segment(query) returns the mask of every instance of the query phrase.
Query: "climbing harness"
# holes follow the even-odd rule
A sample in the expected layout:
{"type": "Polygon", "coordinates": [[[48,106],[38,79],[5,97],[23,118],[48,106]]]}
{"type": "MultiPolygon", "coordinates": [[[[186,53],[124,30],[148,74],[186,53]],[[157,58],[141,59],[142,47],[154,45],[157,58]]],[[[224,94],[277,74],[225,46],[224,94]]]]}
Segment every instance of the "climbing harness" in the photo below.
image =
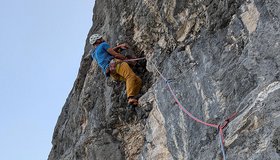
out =
{"type": "Polygon", "coordinates": [[[116,74],[116,71],[117,65],[121,63],[121,61],[117,59],[112,59],[109,64],[109,70],[111,74],[116,74]]]}
{"type": "Polygon", "coordinates": [[[206,126],[213,127],[217,129],[219,134],[220,144],[221,149],[223,156],[223,160],[226,160],[226,156],[224,148],[224,137],[223,130],[228,124],[237,114],[236,112],[231,115],[230,117],[223,121],[224,122],[220,125],[208,123],[201,120],[197,118],[193,115],[186,109],[185,109],[179,101],[170,85],[170,82],[173,82],[169,79],[166,79],[153,62],[151,62],[153,65],[155,69],[159,74],[163,80],[164,80],[170,91],[174,99],[178,105],[181,110],[185,113],[191,118],[199,123],[200,123],[206,126]]]}
{"type": "Polygon", "coordinates": [[[112,59],[109,64],[109,69],[110,73],[115,74],[118,67],[118,63],[119,64],[123,62],[128,62],[137,61],[145,59],[145,57],[140,58],[128,59],[125,60],[113,59],[112,59]]]}

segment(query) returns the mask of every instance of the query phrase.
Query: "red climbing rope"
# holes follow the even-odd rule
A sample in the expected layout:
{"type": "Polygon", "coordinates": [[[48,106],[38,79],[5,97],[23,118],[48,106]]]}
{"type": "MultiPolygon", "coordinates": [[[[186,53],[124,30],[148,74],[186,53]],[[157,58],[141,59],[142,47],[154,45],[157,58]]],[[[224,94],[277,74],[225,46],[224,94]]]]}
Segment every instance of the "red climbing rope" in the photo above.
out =
{"type": "MultiPolygon", "coordinates": [[[[224,144],[225,142],[224,138],[223,129],[228,125],[230,121],[234,119],[237,114],[236,112],[232,114],[229,118],[225,119],[222,124],[218,125],[219,124],[213,124],[205,122],[197,118],[186,109],[185,109],[179,101],[170,85],[171,80],[166,79],[163,75],[157,68],[153,62],[154,67],[159,74],[166,83],[173,97],[181,110],[185,113],[191,118],[197,122],[203,124],[203,125],[216,128],[218,131],[220,143],[221,150],[223,155],[223,160],[226,160],[226,156],[224,148],[224,144]]],[[[136,61],[145,59],[145,57],[141,57],[143,58],[138,58],[123,60],[126,62],[132,61],[136,61]]]]}
{"type": "Polygon", "coordinates": [[[192,115],[191,113],[184,108],[177,98],[170,85],[168,81],[167,84],[167,85],[170,91],[173,96],[173,97],[178,105],[182,110],[184,112],[190,117],[194,120],[207,126],[217,128],[219,127],[219,125],[208,123],[201,120],[192,115]]]}
{"type": "Polygon", "coordinates": [[[197,118],[186,109],[185,109],[179,101],[170,85],[170,80],[166,79],[163,75],[157,68],[155,65],[156,64],[151,63],[155,66],[154,67],[159,74],[166,83],[173,97],[178,105],[182,111],[186,113],[188,116],[197,122],[203,124],[203,125],[216,128],[218,131],[220,140],[220,144],[223,156],[223,159],[226,160],[226,158],[224,148],[224,137],[223,130],[228,124],[232,119],[234,119],[237,114],[236,112],[230,116],[230,117],[223,121],[224,122],[220,125],[208,123],[201,120],[197,118]]]}
{"type": "Polygon", "coordinates": [[[221,136],[223,144],[224,144],[224,139],[223,130],[226,126],[227,128],[227,126],[231,120],[233,120],[237,114],[235,111],[230,117],[223,121],[222,125],[219,125],[219,128],[221,132],[219,132],[221,136]]]}
{"type": "Polygon", "coordinates": [[[136,58],[123,60],[124,62],[135,61],[146,59],[145,57],[140,57],[142,58],[136,58]]]}

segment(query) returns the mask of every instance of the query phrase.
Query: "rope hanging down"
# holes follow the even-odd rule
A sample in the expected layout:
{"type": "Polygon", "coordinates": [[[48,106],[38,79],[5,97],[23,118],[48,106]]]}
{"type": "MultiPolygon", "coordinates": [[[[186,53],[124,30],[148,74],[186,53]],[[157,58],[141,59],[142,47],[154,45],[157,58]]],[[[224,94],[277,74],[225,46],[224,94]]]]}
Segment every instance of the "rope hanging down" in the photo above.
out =
{"type": "Polygon", "coordinates": [[[184,112],[191,118],[199,123],[203,124],[203,125],[216,128],[218,130],[220,141],[220,145],[223,156],[223,160],[226,160],[226,155],[224,149],[224,139],[223,130],[228,124],[236,115],[238,113],[235,113],[225,120],[224,121],[222,124],[222,125],[213,124],[205,122],[199,119],[192,115],[189,111],[185,109],[179,101],[170,85],[170,80],[166,79],[163,75],[157,68],[155,64],[151,62],[154,66],[154,67],[161,77],[166,83],[173,97],[180,108],[183,112],[184,112]]]}
{"type": "MultiPolygon", "coordinates": [[[[151,62],[156,70],[164,81],[165,81],[174,99],[182,111],[188,115],[191,118],[197,122],[209,127],[213,127],[216,128],[219,134],[219,140],[221,151],[223,156],[223,160],[226,160],[226,156],[224,148],[224,137],[223,130],[228,124],[232,119],[234,119],[237,114],[237,112],[233,113],[230,117],[223,121],[223,123],[218,125],[219,124],[213,124],[205,122],[197,118],[186,109],[185,109],[179,101],[170,85],[171,80],[170,79],[166,79],[153,62],[151,62]]],[[[127,62],[132,61],[136,61],[145,59],[145,57],[141,57],[143,58],[128,59],[123,61],[127,62]]]]}

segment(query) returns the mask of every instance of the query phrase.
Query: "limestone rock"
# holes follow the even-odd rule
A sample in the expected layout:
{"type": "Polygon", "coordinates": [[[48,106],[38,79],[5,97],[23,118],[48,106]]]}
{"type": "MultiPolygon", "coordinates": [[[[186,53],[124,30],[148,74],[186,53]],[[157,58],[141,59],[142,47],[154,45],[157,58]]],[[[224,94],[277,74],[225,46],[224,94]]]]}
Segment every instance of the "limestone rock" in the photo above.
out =
{"type": "Polygon", "coordinates": [[[96,0],[94,8],[93,25],[89,32],[88,36],[94,33],[103,34],[105,38],[112,46],[119,42],[126,42],[132,47],[123,54],[147,58],[143,61],[139,61],[133,69],[143,80],[143,87],[141,91],[140,104],[131,117],[126,120],[126,102],[125,85],[112,85],[101,72],[95,61],[90,60],[89,52],[92,46],[87,42],[77,78],[58,119],[53,136],[53,147],[49,155],[48,160],[92,160],[145,159],[149,160],[158,159],[198,159],[202,160],[217,159],[222,159],[217,128],[205,126],[191,119],[177,105],[164,81],[158,71],[167,79],[175,94],[184,108],[201,120],[209,123],[220,124],[236,111],[237,115],[224,130],[226,159],[236,159],[245,160],[249,159],[260,160],[268,159],[275,160],[280,159],[280,69],[280,20],[280,2],[276,0],[227,0],[223,1],[217,0],[141,0],[137,1],[115,0],[96,0]]]}

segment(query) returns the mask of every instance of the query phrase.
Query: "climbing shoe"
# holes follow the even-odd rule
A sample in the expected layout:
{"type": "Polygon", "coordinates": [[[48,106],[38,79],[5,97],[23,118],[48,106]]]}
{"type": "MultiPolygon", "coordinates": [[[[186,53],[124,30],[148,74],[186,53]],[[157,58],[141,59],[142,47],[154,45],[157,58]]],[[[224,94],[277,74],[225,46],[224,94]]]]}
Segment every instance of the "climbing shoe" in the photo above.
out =
{"type": "Polygon", "coordinates": [[[128,99],[128,104],[131,105],[138,105],[138,100],[132,97],[131,97],[129,98],[128,99]]]}

